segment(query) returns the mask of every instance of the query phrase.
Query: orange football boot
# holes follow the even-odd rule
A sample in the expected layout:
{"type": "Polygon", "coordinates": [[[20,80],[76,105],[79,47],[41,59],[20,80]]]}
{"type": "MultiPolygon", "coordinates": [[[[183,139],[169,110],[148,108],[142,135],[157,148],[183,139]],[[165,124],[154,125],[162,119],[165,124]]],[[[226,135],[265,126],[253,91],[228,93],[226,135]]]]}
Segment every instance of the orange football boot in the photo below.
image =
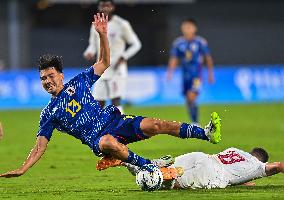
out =
{"type": "Polygon", "coordinates": [[[99,160],[97,164],[96,169],[100,171],[103,170],[108,169],[106,168],[120,166],[122,163],[122,161],[118,159],[112,157],[106,156],[103,157],[99,160]]]}

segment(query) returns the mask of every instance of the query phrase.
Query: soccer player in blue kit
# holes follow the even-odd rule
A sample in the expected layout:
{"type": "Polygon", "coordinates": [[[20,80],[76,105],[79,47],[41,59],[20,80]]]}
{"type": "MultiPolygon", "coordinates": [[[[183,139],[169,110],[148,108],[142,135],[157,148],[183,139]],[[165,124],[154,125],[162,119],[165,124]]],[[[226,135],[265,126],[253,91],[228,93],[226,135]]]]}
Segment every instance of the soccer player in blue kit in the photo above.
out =
{"type": "Polygon", "coordinates": [[[217,113],[212,113],[211,120],[205,129],[185,123],[181,123],[172,121],[166,121],[138,116],[121,115],[118,108],[112,105],[108,106],[103,109],[91,94],[91,87],[100,77],[109,65],[110,55],[107,34],[107,27],[108,17],[103,15],[95,14],[93,24],[100,37],[100,57],[97,63],[73,78],[65,84],[63,84],[64,75],[62,69],[62,61],[60,57],[51,55],[43,55],[39,60],[39,65],[40,77],[43,88],[53,96],[47,106],[42,110],[40,118],[40,123],[35,146],[30,153],[23,165],[17,169],[0,175],[0,177],[17,177],[22,175],[38,161],[44,153],[51,137],[54,129],[61,131],[73,136],[78,139],[84,144],[88,145],[95,155],[100,156],[109,156],[140,167],[147,166],[147,164],[152,163],[158,167],[162,167],[163,163],[159,159],[151,160],[143,158],[134,153],[127,148],[126,144],[149,138],[158,134],[167,134],[182,138],[197,138],[210,141],[212,143],[218,143],[220,140],[220,119],[217,113]]]}
{"type": "Polygon", "coordinates": [[[211,56],[210,51],[208,47],[207,42],[204,38],[196,35],[197,29],[197,25],[195,19],[185,19],[181,25],[181,29],[183,36],[177,38],[174,42],[170,53],[170,57],[168,66],[167,77],[170,80],[172,76],[174,69],[180,64],[182,68],[183,84],[183,94],[186,98],[187,108],[193,124],[198,124],[198,108],[197,104],[196,99],[198,95],[201,81],[201,72],[203,61],[203,59],[208,67],[208,79],[209,83],[214,83],[213,68],[213,60],[211,56]]]}

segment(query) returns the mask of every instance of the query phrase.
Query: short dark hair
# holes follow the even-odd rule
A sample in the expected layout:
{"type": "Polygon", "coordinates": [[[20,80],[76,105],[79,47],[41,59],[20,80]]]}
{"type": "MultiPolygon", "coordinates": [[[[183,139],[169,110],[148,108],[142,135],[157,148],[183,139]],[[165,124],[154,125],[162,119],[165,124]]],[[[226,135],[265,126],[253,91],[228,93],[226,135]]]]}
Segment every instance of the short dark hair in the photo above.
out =
{"type": "Polygon", "coordinates": [[[187,18],[183,20],[182,23],[191,23],[195,25],[196,27],[197,25],[197,21],[193,18],[187,18]]]}
{"type": "Polygon", "coordinates": [[[98,4],[102,2],[109,2],[114,5],[115,5],[114,0],[98,0],[98,4]]]}
{"type": "Polygon", "coordinates": [[[269,157],[269,156],[266,150],[262,149],[264,148],[255,147],[255,149],[254,147],[250,153],[252,155],[258,158],[261,162],[266,163],[268,161],[269,157]]]}
{"type": "Polygon", "coordinates": [[[62,73],[63,71],[63,60],[61,56],[53,55],[49,54],[45,54],[39,57],[38,63],[39,71],[42,70],[52,67],[54,67],[58,72],[62,73]]]}

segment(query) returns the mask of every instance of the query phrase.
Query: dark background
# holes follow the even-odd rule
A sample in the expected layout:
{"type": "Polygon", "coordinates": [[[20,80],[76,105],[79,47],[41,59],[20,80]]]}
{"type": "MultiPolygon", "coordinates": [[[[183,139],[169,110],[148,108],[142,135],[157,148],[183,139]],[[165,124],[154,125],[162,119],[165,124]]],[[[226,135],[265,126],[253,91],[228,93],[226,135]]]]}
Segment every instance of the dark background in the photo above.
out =
{"type": "MultiPolygon", "coordinates": [[[[216,64],[273,64],[284,63],[284,52],[283,48],[284,40],[284,2],[275,0],[249,1],[240,0],[236,1],[232,0],[198,0],[194,3],[176,4],[118,4],[116,13],[125,19],[129,20],[142,43],[142,48],[140,52],[128,62],[131,65],[163,65],[167,63],[169,50],[175,37],[179,36],[180,32],[179,26],[182,19],[189,17],[193,17],[197,20],[199,28],[199,34],[207,39],[213,55],[216,64]]],[[[42,9],[40,4],[36,1],[20,1],[21,37],[21,47],[20,51],[21,67],[26,68],[35,66],[38,56],[44,53],[53,53],[61,55],[64,57],[65,66],[80,66],[88,64],[83,58],[82,54],[88,44],[90,24],[92,20],[92,16],[96,11],[96,4],[62,4],[50,5],[46,8],[42,9]]],[[[6,41],[8,36],[5,31],[6,19],[5,2],[1,2],[0,15],[0,37],[1,41],[0,54],[0,58],[9,66],[7,51],[8,45],[6,41]]]]}

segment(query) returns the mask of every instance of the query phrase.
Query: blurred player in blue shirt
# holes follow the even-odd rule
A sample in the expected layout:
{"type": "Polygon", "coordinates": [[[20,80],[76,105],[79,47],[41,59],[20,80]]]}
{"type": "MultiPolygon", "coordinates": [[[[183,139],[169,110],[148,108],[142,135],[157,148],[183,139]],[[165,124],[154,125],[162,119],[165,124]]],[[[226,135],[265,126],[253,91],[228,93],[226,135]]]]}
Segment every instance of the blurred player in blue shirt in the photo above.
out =
{"type": "Polygon", "coordinates": [[[201,72],[204,60],[208,68],[208,79],[209,83],[214,83],[213,68],[213,62],[207,42],[204,38],[196,35],[197,29],[197,25],[195,19],[185,19],[181,25],[181,29],[183,36],[177,38],[174,42],[170,53],[170,57],[168,66],[167,77],[170,81],[174,70],[179,64],[182,68],[183,84],[183,93],[186,98],[187,105],[189,114],[193,123],[198,123],[198,107],[196,101],[198,95],[201,82],[201,72]]]}
{"type": "Polygon", "coordinates": [[[54,129],[64,132],[78,139],[84,144],[88,145],[95,155],[100,156],[104,156],[100,169],[105,169],[113,164],[106,158],[111,158],[119,160],[141,167],[146,166],[151,163],[159,167],[169,164],[170,158],[150,160],[141,157],[128,149],[127,144],[143,140],[159,134],[167,134],[182,138],[196,138],[209,141],[217,144],[220,140],[220,119],[217,113],[213,113],[210,122],[204,129],[190,124],[129,115],[122,115],[117,107],[110,105],[103,109],[91,94],[91,87],[100,77],[108,67],[110,63],[110,52],[108,44],[107,31],[107,26],[108,18],[103,15],[97,14],[93,23],[100,36],[100,56],[98,62],[73,78],[65,84],[63,84],[64,75],[63,73],[62,58],[52,55],[45,55],[39,58],[39,64],[40,78],[43,87],[52,97],[49,103],[41,112],[39,129],[35,146],[24,163],[19,169],[2,174],[0,177],[17,177],[23,174],[39,160],[45,151],[48,143],[52,136],[54,129]]]}

